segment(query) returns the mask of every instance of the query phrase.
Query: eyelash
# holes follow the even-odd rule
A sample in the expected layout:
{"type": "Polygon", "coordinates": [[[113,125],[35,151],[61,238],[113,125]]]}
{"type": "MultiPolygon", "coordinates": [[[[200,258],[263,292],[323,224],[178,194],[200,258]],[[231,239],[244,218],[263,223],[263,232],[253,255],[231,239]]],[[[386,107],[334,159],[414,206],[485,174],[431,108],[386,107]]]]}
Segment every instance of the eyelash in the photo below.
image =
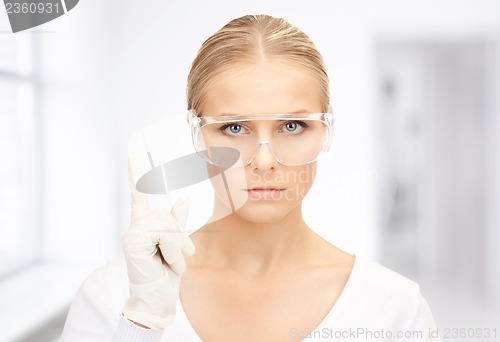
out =
{"type": "Polygon", "coordinates": [[[303,121],[297,120],[295,121],[288,121],[284,123],[281,127],[283,127],[290,123],[296,123],[300,125],[301,127],[302,125],[302,129],[305,129],[310,126],[305,122],[303,121]]]}
{"type": "MultiPolygon", "coordinates": [[[[305,129],[309,127],[309,126],[305,121],[295,120],[293,121],[288,121],[283,124],[280,129],[290,123],[296,123],[302,126],[303,129],[305,129]]],[[[220,132],[224,134],[226,134],[225,131],[227,128],[233,125],[237,125],[242,127],[246,127],[242,124],[238,123],[225,123],[227,124],[223,124],[219,129],[220,132]]]]}

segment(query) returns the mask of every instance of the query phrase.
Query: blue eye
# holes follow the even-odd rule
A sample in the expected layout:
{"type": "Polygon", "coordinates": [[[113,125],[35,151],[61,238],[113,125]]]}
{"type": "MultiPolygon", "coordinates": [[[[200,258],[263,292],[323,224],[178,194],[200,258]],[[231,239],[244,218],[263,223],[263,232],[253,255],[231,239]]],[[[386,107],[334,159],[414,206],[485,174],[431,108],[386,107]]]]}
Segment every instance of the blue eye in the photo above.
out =
{"type": "Polygon", "coordinates": [[[244,127],[240,124],[236,124],[232,123],[234,124],[226,124],[219,128],[219,130],[228,135],[240,135],[243,131],[244,127]]]}
{"type": "Polygon", "coordinates": [[[299,121],[292,121],[285,123],[283,126],[283,130],[288,133],[299,133],[303,131],[307,126],[308,125],[303,122],[299,121]]]}

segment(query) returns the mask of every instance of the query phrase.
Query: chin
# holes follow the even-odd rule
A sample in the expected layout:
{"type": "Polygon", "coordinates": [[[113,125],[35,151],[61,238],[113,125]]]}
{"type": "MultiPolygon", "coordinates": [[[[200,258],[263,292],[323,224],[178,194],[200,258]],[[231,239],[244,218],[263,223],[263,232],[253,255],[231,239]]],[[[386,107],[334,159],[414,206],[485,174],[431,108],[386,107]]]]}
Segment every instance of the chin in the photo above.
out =
{"type": "Polygon", "coordinates": [[[258,223],[275,223],[280,221],[287,217],[300,203],[296,203],[292,206],[288,202],[287,205],[282,205],[285,203],[253,202],[247,202],[246,204],[234,212],[234,214],[245,220],[249,222],[258,223]]]}

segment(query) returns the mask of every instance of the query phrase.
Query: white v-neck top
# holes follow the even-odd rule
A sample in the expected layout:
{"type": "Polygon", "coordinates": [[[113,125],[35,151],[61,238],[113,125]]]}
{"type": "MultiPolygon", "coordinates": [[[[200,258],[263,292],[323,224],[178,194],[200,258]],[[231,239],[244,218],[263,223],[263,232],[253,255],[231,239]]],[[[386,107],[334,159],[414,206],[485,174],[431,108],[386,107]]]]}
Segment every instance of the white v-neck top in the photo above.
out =
{"type": "MultiPolygon", "coordinates": [[[[352,270],[344,289],[332,309],[314,331],[303,331],[290,327],[290,341],[440,341],[430,336],[435,336],[436,328],[431,312],[416,283],[395,272],[357,255],[352,270]]],[[[191,325],[178,299],[175,321],[161,332],[140,328],[126,319],[121,314],[121,310],[128,296],[128,281],[125,263],[121,261],[114,261],[96,270],[83,282],[72,303],[65,325],[61,342],[100,341],[187,341],[192,342],[202,341],[191,325]]]]}

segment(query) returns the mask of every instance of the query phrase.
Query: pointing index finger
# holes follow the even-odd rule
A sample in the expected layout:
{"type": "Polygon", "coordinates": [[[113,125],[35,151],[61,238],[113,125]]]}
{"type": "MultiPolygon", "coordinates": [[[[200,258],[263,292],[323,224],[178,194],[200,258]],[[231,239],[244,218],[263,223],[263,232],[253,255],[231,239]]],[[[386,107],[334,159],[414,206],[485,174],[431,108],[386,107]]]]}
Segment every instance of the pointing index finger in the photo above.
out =
{"type": "Polygon", "coordinates": [[[148,195],[137,190],[136,186],[138,179],[148,171],[147,165],[148,165],[147,159],[146,155],[137,153],[129,153],[128,160],[128,175],[129,187],[131,195],[131,219],[133,219],[139,215],[146,213],[150,210],[150,206],[149,202],[148,195]]]}

